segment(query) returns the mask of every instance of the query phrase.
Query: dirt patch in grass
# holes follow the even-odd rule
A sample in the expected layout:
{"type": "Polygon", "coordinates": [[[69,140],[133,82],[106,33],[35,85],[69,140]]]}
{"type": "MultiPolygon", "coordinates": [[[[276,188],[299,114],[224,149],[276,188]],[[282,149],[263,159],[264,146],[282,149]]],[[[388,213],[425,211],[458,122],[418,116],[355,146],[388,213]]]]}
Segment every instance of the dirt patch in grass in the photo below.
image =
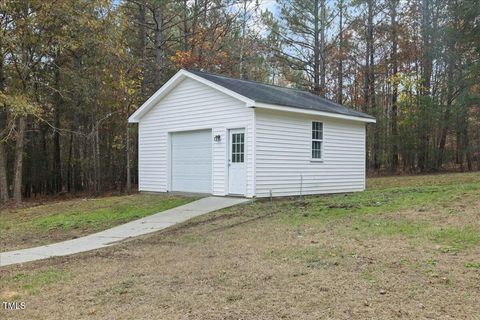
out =
{"type": "MultiPolygon", "coordinates": [[[[60,270],[68,276],[44,286],[36,292],[21,293],[15,299],[27,302],[27,310],[14,312],[0,311],[0,317],[20,319],[266,319],[478,319],[480,288],[480,243],[455,231],[466,229],[477,230],[478,225],[467,222],[478,218],[477,207],[480,191],[474,188],[468,190],[444,188],[432,192],[418,193],[417,198],[402,188],[401,196],[392,199],[390,190],[376,194],[355,195],[358,206],[339,207],[339,203],[353,203],[349,196],[312,197],[302,201],[284,199],[271,203],[261,201],[232,208],[197,218],[172,228],[112,247],[78,255],[5,268],[0,273],[3,279],[11,279],[17,275],[35,273],[39,270],[60,270]],[[381,209],[375,204],[380,198],[392,200],[381,209]],[[453,242],[463,244],[452,250],[447,249],[453,242]],[[458,208],[462,208],[462,214],[449,214],[458,208]]],[[[2,291],[18,291],[19,284],[6,281],[2,291]]]]}
{"type": "Polygon", "coordinates": [[[158,212],[188,203],[196,198],[180,196],[135,194],[134,195],[110,197],[78,199],[25,208],[10,208],[0,211],[0,247],[2,252],[16,249],[32,247],[74,238],[89,234],[158,212]]]}

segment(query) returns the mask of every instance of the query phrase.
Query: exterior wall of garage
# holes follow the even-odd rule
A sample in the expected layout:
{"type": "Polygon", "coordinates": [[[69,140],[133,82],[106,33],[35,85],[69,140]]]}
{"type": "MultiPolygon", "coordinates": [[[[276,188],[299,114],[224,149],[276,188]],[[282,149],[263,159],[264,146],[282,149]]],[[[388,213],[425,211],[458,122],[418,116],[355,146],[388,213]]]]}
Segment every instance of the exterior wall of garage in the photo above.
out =
{"type": "Polygon", "coordinates": [[[330,117],[323,117],[287,112],[256,109],[255,122],[255,129],[256,141],[255,145],[256,155],[256,197],[268,197],[271,191],[273,196],[285,196],[303,194],[313,194],[361,191],[365,189],[365,123],[357,121],[334,119],[330,117]],[[323,160],[312,159],[312,121],[323,122],[323,160]]]}
{"type": "Polygon", "coordinates": [[[216,195],[226,195],[228,187],[228,165],[227,161],[228,151],[227,139],[228,129],[239,128],[245,128],[246,146],[246,197],[254,196],[254,110],[246,106],[245,103],[197,81],[186,78],[174,88],[156,105],[139,120],[139,191],[163,192],[170,191],[170,157],[169,153],[170,143],[169,139],[170,133],[175,132],[212,129],[212,193],[216,195]],[[215,135],[221,135],[221,141],[217,142],[213,141],[215,135]]]}

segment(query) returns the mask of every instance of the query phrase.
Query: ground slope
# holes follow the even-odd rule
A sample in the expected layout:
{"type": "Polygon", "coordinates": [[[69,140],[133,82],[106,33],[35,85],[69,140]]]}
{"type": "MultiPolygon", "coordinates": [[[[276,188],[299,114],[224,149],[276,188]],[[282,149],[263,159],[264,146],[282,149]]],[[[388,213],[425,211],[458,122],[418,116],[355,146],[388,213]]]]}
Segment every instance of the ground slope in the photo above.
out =
{"type": "Polygon", "coordinates": [[[257,202],[206,215],[168,230],[113,247],[71,257],[0,269],[2,279],[0,294],[3,300],[25,301],[28,309],[21,311],[0,311],[2,317],[20,319],[55,319],[59,318],[84,319],[478,319],[480,287],[480,173],[419,177],[369,179],[367,192],[346,195],[324,196],[257,202]]]}

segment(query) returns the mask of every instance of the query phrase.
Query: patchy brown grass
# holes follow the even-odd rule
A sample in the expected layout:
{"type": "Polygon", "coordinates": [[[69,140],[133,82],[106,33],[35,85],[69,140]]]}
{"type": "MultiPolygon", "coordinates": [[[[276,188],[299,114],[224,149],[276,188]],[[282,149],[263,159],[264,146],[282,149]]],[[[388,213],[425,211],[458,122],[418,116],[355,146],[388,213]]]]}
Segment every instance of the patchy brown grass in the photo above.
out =
{"type": "Polygon", "coordinates": [[[479,172],[469,172],[465,173],[439,173],[424,175],[404,175],[380,177],[371,178],[367,179],[367,189],[381,189],[394,187],[415,186],[442,185],[470,183],[474,183],[479,182],[480,177],[479,172]]]}
{"type": "Polygon", "coordinates": [[[478,319],[480,312],[480,241],[474,232],[478,230],[480,189],[470,187],[467,191],[445,188],[435,192],[445,192],[446,201],[431,195],[429,203],[406,202],[406,207],[385,205],[385,212],[348,206],[338,207],[339,197],[311,197],[304,201],[283,199],[272,203],[260,201],[203,216],[166,230],[112,247],[78,255],[0,269],[0,296],[5,300],[25,301],[28,309],[21,311],[0,311],[0,318],[25,319],[478,319]],[[318,213],[320,204],[331,200],[333,217],[326,218],[318,213]]]}

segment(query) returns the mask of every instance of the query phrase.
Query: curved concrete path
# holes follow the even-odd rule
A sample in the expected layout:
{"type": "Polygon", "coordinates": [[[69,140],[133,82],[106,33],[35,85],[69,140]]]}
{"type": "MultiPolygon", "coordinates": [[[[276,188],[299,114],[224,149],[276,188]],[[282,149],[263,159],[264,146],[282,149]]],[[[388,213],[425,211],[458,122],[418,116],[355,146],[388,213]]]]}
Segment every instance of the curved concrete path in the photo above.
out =
{"type": "Polygon", "coordinates": [[[0,253],[0,267],[9,265],[22,263],[44,259],[57,256],[64,256],[96,249],[113,245],[117,242],[128,238],[146,234],[160,230],[197,216],[242,203],[250,201],[244,198],[212,197],[207,197],[193,202],[136,220],[93,234],[79,238],[48,245],[26,249],[0,253]]]}

